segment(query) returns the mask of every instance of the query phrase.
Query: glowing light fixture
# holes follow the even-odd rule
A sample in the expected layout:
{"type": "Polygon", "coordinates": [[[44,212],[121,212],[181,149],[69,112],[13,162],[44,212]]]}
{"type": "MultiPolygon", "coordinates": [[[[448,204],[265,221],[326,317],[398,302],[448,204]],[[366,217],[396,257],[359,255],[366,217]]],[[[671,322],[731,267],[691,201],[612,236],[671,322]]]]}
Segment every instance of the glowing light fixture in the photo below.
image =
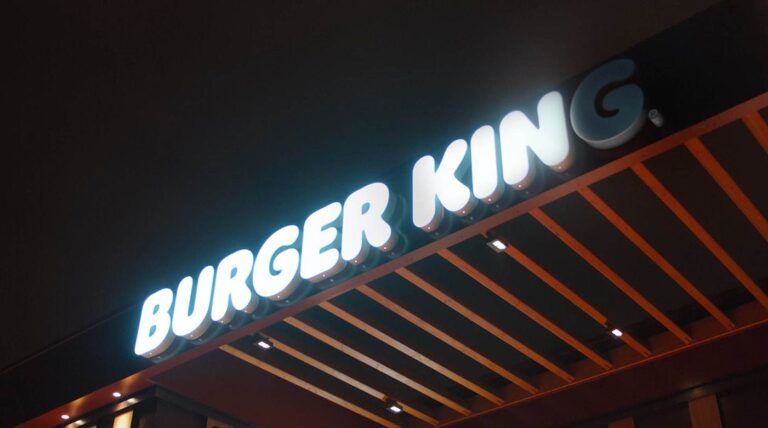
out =
{"type": "Polygon", "coordinates": [[[487,245],[496,252],[499,253],[504,252],[507,247],[507,246],[502,240],[498,239],[493,239],[489,241],[488,240],[487,245]]]}
{"type": "Polygon", "coordinates": [[[262,335],[256,335],[254,344],[258,346],[264,350],[268,350],[274,346],[272,342],[266,337],[262,335]]]}
{"type": "Polygon", "coordinates": [[[119,398],[123,395],[119,392],[116,391],[112,393],[112,396],[116,398],[119,398]]]}
{"type": "Polygon", "coordinates": [[[61,419],[65,420],[69,420],[70,418],[71,417],[67,414],[62,414],[61,417],[61,419]]]}
{"type": "Polygon", "coordinates": [[[619,329],[617,328],[615,328],[611,330],[611,334],[617,338],[623,336],[624,333],[619,329]]]}
{"type": "Polygon", "coordinates": [[[388,400],[386,405],[386,409],[390,412],[394,414],[398,414],[402,412],[403,410],[402,406],[400,406],[397,402],[390,400],[388,400]]]}

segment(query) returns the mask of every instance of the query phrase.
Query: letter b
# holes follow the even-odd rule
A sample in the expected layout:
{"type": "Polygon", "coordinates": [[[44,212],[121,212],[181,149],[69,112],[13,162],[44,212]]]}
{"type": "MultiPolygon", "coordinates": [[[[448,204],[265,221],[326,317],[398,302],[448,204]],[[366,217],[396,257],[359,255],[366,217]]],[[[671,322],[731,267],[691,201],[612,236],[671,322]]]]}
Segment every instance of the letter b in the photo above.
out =
{"type": "Polygon", "coordinates": [[[173,291],[167,287],[154,293],[148,297],[143,304],[139,327],[134,350],[136,354],[149,358],[160,354],[168,348],[173,340],[173,335],[170,334],[171,328],[171,317],[169,311],[173,302],[173,291]]]}

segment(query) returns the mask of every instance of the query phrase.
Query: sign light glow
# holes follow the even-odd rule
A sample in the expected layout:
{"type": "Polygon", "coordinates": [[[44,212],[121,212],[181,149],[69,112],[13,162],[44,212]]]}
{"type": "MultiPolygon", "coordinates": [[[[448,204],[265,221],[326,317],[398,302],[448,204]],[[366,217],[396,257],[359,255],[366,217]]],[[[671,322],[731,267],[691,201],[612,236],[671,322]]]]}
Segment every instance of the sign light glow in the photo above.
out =
{"type": "MultiPolygon", "coordinates": [[[[393,227],[391,218],[395,203],[388,185],[376,181],[352,192],[343,203],[334,202],[319,209],[307,217],[301,229],[295,225],[287,225],[272,233],[263,243],[256,256],[248,249],[242,249],[222,258],[215,270],[211,265],[202,269],[195,284],[191,275],[181,279],[176,291],[164,288],[150,295],[143,303],[134,352],[148,358],[158,357],[169,349],[176,336],[191,340],[200,339],[209,329],[212,323],[229,324],[238,311],[248,314],[255,312],[261,298],[282,301],[290,297],[303,280],[311,284],[324,282],[345,271],[368,268],[364,263],[374,250],[392,255],[400,234],[393,227]]],[[[537,104],[535,118],[514,110],[502,118],[496,131],[491,125],[482,126],[471,135],[469,144],[464,139],[456,139],[447,146],[439,163],[431,156],[423,156],[414,163],[411,178],[411,218],[413,227],[433,234],[449,212],[458,217],[469,217],[480,201],[484,204],[495,204],[507,192],[528,188],[534,179],[535,159],[557,172],[566,171],[573,163],[574,151],[567,123],[565,102],[562,93],[554,91],[541,96],[537,104]]],[[[616,60],[599,67],[584,78],[574,92],[570,108],[570,119],[575,135],[594,149],[609,149],[626,143],[639,132],[645,121],[645,99],[640,87],[627,81],[635,72],[635,64],[629,60],[616,60]]],[[[503,250],[504,243],[492,243],[497,250],[503,250]]]]}
{"type": "Polygon", "coordinates": [[[164,288],[150,295],[145,301],[143,305],[134,352],[139,355],[149,358],[160,354],[167,350],[173,340],[173,336],[169,334],[171,326],[171,318],[169,311],[173,302],[174,295],[172,290],[168,288],[164,288]]]}
{"type": "Polygon", "coordinates": [[[385,218],[390,207],[390,197],[388,187],[382,183],[374,183],[364,187],[353,193],[345,200],[343,214],[341,251],[343,259],[356,265],[364,261],[368,255],[370,246],[386,251],[390,251],[396,240],[396,236],[385,218]]]}
{"type": "Polygon", "coordinates": [[[435,169],[435,159],[431,156],[425,156],[418,160],[413,168],[413,222],[415,226],[427,231],[435,229],[443,219],[443,207],[460,216],[465,216],[476,203],[469,188],[460,179],[465,173],[467,169],[466,155],[468,150],[467,142],[463,140],[456,140],[448,146],[438,167],[435,169]]]}
{"type": "Polygon", "coordinates": [[[504,191],[504,187],[498,167],[496,137],[494,129],[490,126],[486,125],[476,130],[472,135],[470,144],[471,156],[472,185],[474,197],[487,204],[496,202],[502,195],[504,191]]]}
{"type": "Polygon", "coordinates": [[[312,282],[319,282],[337,273],[343,269],[344,263],[340,256],[338,245],[338,221],[342,212],[342,204],[335,202],[309,215],[305,222],[303,231],[302,252],[300,272],[301,277],[312,282]]]}
{"type": "Polygon", "coordinates": [[[257,255],[253,269],[252,283],[256,292],[260,296],[276,300],[281,300],[288,296],[301,283],[298,274],[300,259],[300,255],[298,250],[289,246],[296,244],[300,234],[299,228],[293,224],[282,228],[271,235],[262,246],[257,255]]]}
{"type": "Polygon", "coordinates": [[[189,308],[191,303],[192,297],[193,278],[189,276],[185,277],[178,285],[174,307],[172,321],[172,327],[173,333],[177,336],[189,339],[195,339],[199,337],[206,331],[210,324],[211,320],[208,316],[211,302],[214,274],[214,268],[211,266],[206,266],[199,275],[196,288],[194,306],[190,314],[189,308]]]}
{"type": "Polygon", "coordinates": [[[538,129],[522,112],[516,111],[510,113],[503,118],[500,125],[501,156],[504,181],[518,189],[523,189],[529,186],[533,178],[533,170],[527,151],[530,148],[540,161],[554,170],[560,172],[566,170],[572,162],[571,150],[562,95],[557,92],[550,92],[541,98],[537,107],[539,125],[538,129]]]}
{"type": "Polygon", "coordinates": [[[246,283],[246,279],[250,276],[254,262],[254,258],[251,251],[244,249],[233,253],[221,260],[217,268],[211,313],[212,320],[227,325],[232,319],[236,310],[248,313],[252,313],[258,302],[250,288],[246,283]]]}

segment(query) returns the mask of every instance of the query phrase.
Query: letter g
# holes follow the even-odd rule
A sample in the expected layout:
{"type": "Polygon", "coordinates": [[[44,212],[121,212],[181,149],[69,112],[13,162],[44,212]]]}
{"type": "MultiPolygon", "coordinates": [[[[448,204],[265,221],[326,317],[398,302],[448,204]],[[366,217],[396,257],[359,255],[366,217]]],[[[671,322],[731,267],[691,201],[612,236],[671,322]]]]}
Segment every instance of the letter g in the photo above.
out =
{"type": "Polygon", "coordinates": [[[632,139],[640,130],[645,123],[644,96],[640,87],[630,83],[618,86],[606,93],[601,99],[597,99],[609,85],[624,82],[632,76],[636,68],[633,60],[621,59],[604,64],[590,73],[578,86],[573,97],[570,111],[572,127],[577,135],[592,147],[599,149],[610,149],[621,145],[632,139]],[[601,114],[600,107],[606,112],[601,114]]]}

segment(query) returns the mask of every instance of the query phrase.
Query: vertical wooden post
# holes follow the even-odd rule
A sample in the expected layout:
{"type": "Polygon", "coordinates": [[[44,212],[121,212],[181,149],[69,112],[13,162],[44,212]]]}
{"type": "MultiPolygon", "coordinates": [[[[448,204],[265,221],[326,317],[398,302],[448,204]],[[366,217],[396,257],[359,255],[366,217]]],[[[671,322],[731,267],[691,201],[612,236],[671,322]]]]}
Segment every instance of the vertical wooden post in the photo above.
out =
{"type": "Polygon", "coordinates": [[[689,411],[691,419],[692,428],[722,428],[719,409],[716,395],[712,394],[692,400],[688,404],[689,411]]]}

